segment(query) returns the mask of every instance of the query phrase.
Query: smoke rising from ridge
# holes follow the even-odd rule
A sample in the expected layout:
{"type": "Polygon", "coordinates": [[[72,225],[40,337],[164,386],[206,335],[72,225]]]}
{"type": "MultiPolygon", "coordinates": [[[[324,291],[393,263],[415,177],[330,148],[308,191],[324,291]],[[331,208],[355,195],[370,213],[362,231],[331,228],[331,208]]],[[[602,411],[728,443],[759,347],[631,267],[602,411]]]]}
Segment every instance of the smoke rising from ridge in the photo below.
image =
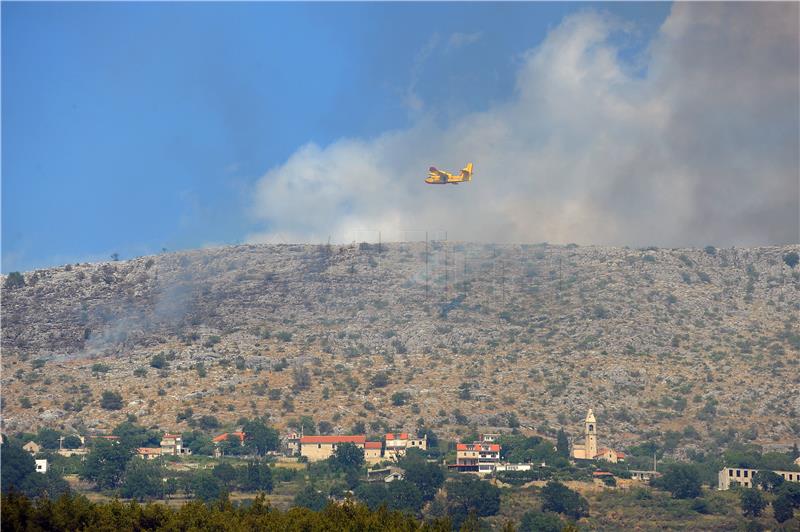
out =
{"type": "Polygon", "coordinates": [[[404,230],[446,229],[450,239],[625,245],[698,246],[757,245],[800,242],[800,197],[798,147],[800,143],[800,72],[798,68],[798,4],[677,3],[649,47],[643,70],[621,59],[614,36],[632,31],[631,25],[603,14],[584,12],[565,18],[540,45],[526,52],[519,68],[514,97],[441,127],[425,117],[408,129],[387,132],[373,139],[342,139],[325,147],[309,144],[298,149],[285,163],[268,171],[256,184],[250,211],[267,229],[247,235],[250,242],[301,241],[350,240],[366,231],[382,231],[385,238],[404,230]],[[455,172],[468,161],[475,162],[475,180],[467,185],[436,187],[421,183],[431,163],[455,172]]]}

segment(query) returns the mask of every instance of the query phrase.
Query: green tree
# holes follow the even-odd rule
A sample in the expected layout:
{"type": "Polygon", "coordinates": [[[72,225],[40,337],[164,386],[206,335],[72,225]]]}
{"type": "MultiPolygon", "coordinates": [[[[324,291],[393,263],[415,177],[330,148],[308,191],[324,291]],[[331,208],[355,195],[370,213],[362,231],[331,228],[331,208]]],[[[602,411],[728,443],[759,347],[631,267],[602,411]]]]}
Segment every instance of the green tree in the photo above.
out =
{"type": "Polygon", "coordinates": [[[165,355],[162,353],[152,356],[150,363],[150,366],[157,369],[164,369],[167,365],[167,361],[165,355]]]}
{"type": "Polygon", "coordinates": [[[391,482],[388,486],[387,491],[388,509],[406,511],[417,513],[423,505],[423,499],[420,490],[412,483],[405,480],[398,480],[391,482]]]}
{"type": "Polygon", "coordinates": [[[521,520],[519,528],[519,532],[561,532],[565,525],[557,513],[530,511],[524,514],[521,520]]]}
{"type": "Polygon", "coordinates": [[[786,494],[781,494],[773,500],[772,504],[773,508],[773,513],[776,520],[781,523],[793,518],[794,512],[794,507],[790,498],[786,494]]]}
{"type": "Polygon", "coordinates": [[[161,497],[164,491],[163,480],[164,474],[163,467],[155,461],[134,458],[129,461],[125,470],[121,491],[123,497],[129,498],[141,501],[148,499],[153,499],[161,497]]]}
{"type": "Polygon", "coordinates": [[[161,432],[149,431],[145,428],[130,421],[125,421],[116,426],[113,430],[112,434],[119,437],[121,444],[129,448],[153,446],[159,446],[161,432]]]}
{"type": "Polygon", "coordinates": [[[360,469],[365,464],[364,455],[364,450],[351,443],[344,443],[339,445],[329,459],[333,467],[344,471],[360,469]]]}
{"type": "Polygon", "coordinates": [[[564,458],[569,459],[569,444],[567,436],[562,427],[557,434],[557,454],[564,458]]]}
{"type": "Polygon", "coordinates": [[[404,391],[399,391],[394,393],[391,397],[392,403],[395,406],[401,406],[406,404],[411,397],[409,393],[404,391]]]}
{"type": "Polygon", "coordinates": [[[35,473],[35,459],[15,441],[10,443],[5,436],[3,436],[2,455],[2,467],[0,467],[0,485],[4,493],[13,487],[18,490],[22,490],[22,483],[29,474],[35,473]]]}
{"type": "Polygon", "coordinates": [[[239,456],[245,453],[247,450],[239,436],[231,433],[229,433],[225,440],[219,443],[219,448],[224,456],[239,456]]]}
{"type": "Polygon", "coordinates": [[[572,490],[560,482],[550,481],[542,490],[542,511],[549,511],[566,515],[575,519],[580,519],[581,517],[588,516],[588,502],[575,491],[572,490]]]}
{"type": "Polygon", "coordinates": [[[740,499],[741,497],[741,504],[743,515],[747,517],[759,517],[766,506],[766,502],[763,496],[759,490],[750,488],[746,488],[741,491],[740,499]]]}
{"type": "Polygon", "coordinates": [[[792,504],[794,508],[800,508],[800,484],[793,482],[785,482],[780,488],[777,492],[778,496],[785,496],[789,499],[792,504]]]}
{"type": "Polygon", "coordinates": [[[273,488],[273,480],[271,468],[266,463],[253,461],[248,463],[246,467],[240,469],[242,473],[240,484],[243,490],[248,491],[263,491],[267,493],[271,493],[273,488]]]}
{"type": "Polygon", "coordinates": [[[784,478],[772,471],[759,471],[753,475],[752,483],[754,487],[759,487],[765,491],[774,492],[784,483],[784,478]]]}
{"type": "Polygon", "coordinates": [[[382,482],[379,483],[371,482],[369,483],[361,483],[354,491],[356,498],[368,506],[371,510],[375,510],[384,504],[388,506],[387,499],[387,492],[385,484],[382,482]]]}
{"type": "Polygon", "coordinates": [[[260,456],[264,456],[267,452],[278,450],[280,443],[280,439],[278,431],[266,425],[263,421],[257,419],[245,423],[242,429],[245,434],[245,446],[254,453],[260,456]]]}
{"type": "Polygon", "coordinates": [[[421,452],[415,449],[410,449],[398,464],[405,470],[405,479],[415,485],[419,489],[424,501],[432,500],[441,486],[444,482],[444,473],[439,465],[434,463],[429,463],[421,452]]]}
{"type": "Polygon", "coordinates": [[[389,382],[389,378],[386,372],[381,371],[377,373],[372,377],[371,382],[373,387],[380,388],[385,387],[389,382]]]}
{"type": "Polygon", "coordinates": [[[212,415],[205,415],[200,417],[198,422],[200,426],[204,430],[212,430],[220,427],[220,423],[216,417],[212,415]]]}
{"type": "Polygon", "coordinates": [[[216,478],[230,491],[233,483],[237,478],[237,472],[232,465],[226,462],[222,462],[215,466],[212,471],[213,476],[216,478]]]}
{"type": "Polygon", "coordinates": [[[63,447],[67,449],[76,449],[81,447],[82,445],[81,439],[75,435],[69,435],[64,438],[63,443],[63,447]]]}
{"type": "Polygon", "coordinates": [[[25,281],[23,276],[20,272],[16,271],[10,273],[6,278],[4,284],[4,288],[9,289],[21,288],[25,286],[25,281]]]}
{"type": "Polygon", "coordinates": [[[80,476],[84,479],[94,483],[99,489],[114,488],[118,486],[124,475],[128,462],[133,456],[132,449],[118,442],[105,440],[98,440],[86,457],[83,470],[80,476]]]}
{"type": "Polygon", "coordinates": [[[206,471],[202,471],[195,474],[191,479],[190,488],[196,498],[205,501],[209,501],[219,499],[224,493],[221,482],[214,476],[206,471]]]}
{"type": "Polygon", "coordinates": [[[50,450],[54,450],[59,448],[61,434],[59,432],[49,428],[42,428],[38,431],[37,438],[37,442],[44,448],[50,450]]]}
{"type": "Polygon", "coordinates": [[[183,440],[185,445],[191,450],[192,454],[209,456],[214,454],[214,445],[211,438],[204,434],[195,433],[191,432],[183,433],[183,440]]]}
{"type": "Polygon", "coordinates": [[[58,474],[54,470],[50,469],[45,474],[33,472],[24,479],[21,486],[21,491],[29,497],[50,499],[54,500],[71,491],[67,482],[58,474]]]}
{"type": "Polygon", "coordinates": [[[500,489],[484,481],[471,477],[465,477],[448,483],[445,487],[447,492],[447,504],[448,514],[452,517],[455,526],[459,527],[472,512],[479,517],[495,515],[500,509],[500,489]]]}
{"type": "Polygon", "coordinates": [[[312,485],[307,485],[304,489],[297,493],[293,502],[294,506],[296,506],[310,509],[314,511],[321,511],[328,505],[328,499],[324,494],[318,491],[312,485]]]}
{"type": "Polygon", "coordinates": [[[123,399],[121,394],[107,390],[102,393],[100,406],[104,409],[109,410],[120,410],[123,406],[123,399]]]}
{"type": "Polygon", "coordinates": [[[690,499],[698,497],[702,494],[700,475],[698,468],[692,464],[674,464],[660,477],[652,480],[651,483],[654,487],[671,492],[673,498],[684,499],[690,499]]]}
{"type": "Polygon", "coordinates": [[[783,257],[784,262],[792,269],[800,262],[800,256],[798,253],[793,251],[786,254],[783,257]]]}

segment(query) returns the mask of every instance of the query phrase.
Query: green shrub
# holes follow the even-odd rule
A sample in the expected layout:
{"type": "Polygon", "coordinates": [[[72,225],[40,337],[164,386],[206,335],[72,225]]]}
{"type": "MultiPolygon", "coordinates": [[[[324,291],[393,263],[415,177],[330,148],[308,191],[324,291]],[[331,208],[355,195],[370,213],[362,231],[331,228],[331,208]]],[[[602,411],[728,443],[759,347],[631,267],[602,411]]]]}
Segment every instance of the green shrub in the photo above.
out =
{"type": "Polygon", "coordinates": [[[4,288],[9,289],[21,288],[25,286],[25,281],[23,276],[20,272],[16,271],[10,273],[6,278],[4,284],[4,288]]]}

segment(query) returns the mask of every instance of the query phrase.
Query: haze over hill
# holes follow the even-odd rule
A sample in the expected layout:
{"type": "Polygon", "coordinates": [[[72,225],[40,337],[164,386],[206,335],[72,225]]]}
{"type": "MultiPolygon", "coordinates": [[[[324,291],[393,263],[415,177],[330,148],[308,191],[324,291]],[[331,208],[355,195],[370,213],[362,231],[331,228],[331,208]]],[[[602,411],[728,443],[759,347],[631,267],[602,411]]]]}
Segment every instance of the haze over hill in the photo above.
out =
{"type": "Polygon", "coordinates": [[[3,289],[3,392],[5,429],[15,431],[46,425],[106,429],[134,413],[143,424],[169,430],[184,428],[187,420],[175,417],[190,408],[189,418],[212,414],[231,426],[242,416],[268,414],[278,427],[304,414],[330,423],[333,432],[346,432],[359,420],[372,431],[430,426],[449,434],[476,428],[521,426],[547,433],[561,425],[574,435],[588,406],[598,414],[602,441],[624,446],[672,432],[674,453],[733,436],[770,444],[800,437],[800,367],[800,273],[783,260],[799,246],[715,249],[641,249],[539,245],[498,245],[435,241],[421,242],[337,246],[250,245],[165,254],[126,261],[72,265],[24,273],[25,286],[3,289]],[[98,398],[105,389],[121,392],[125,406],[120,412],[101,409],[98,398]]]}

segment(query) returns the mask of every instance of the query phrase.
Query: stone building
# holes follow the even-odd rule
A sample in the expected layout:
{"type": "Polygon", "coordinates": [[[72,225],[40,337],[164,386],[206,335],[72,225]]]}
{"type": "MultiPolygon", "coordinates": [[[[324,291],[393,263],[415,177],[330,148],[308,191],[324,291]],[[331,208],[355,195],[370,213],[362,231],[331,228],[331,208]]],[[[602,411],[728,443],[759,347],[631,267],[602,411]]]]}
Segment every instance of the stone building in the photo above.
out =
{"type": "Polygon", "coordinates": [[[382,451],[382,443],[379,441],[371,442],[373,441],[366,441],[364,447],[365,457],[364,455],[366,463],[374,464],[379,462],[383,460],[382,451]]]}
{"type": "Polygon", "coordinates": [[[154,460],[162,456],[162,447],[142,447],[137,449],[137,456],[145,460],[154,460]]]}
{"type": "Polygon", "coordinates": [[[300,438],[300,449],[301,455],[307,458],[309,462],[312,462],[324,460],[333,455],[338,445],[345,443],[351,443],[362,449],[365,449],[366,439],[365,435],[334,435],[332,436],[304,436],[300,438]]]}
{"type": "MultiPolygon", "coordinates": [[[[756,469],[732,467],[727,467],[718,472],[718,490],[727,490],[734,485],[738,485],[749,488],[753,486],[753,476],[760,471],[756,469]]],[[[800,482],[800,472],[794,471],[771,471],[782,477],[784,481],[793,482],[800,482]]]]}
{"type": "Polygon", "coordinates": [[[31,441],[23,445],[23,449],[33,456],[39,453],[41,449],[41,446],[36,443],[37,442],[31,441]]]}

